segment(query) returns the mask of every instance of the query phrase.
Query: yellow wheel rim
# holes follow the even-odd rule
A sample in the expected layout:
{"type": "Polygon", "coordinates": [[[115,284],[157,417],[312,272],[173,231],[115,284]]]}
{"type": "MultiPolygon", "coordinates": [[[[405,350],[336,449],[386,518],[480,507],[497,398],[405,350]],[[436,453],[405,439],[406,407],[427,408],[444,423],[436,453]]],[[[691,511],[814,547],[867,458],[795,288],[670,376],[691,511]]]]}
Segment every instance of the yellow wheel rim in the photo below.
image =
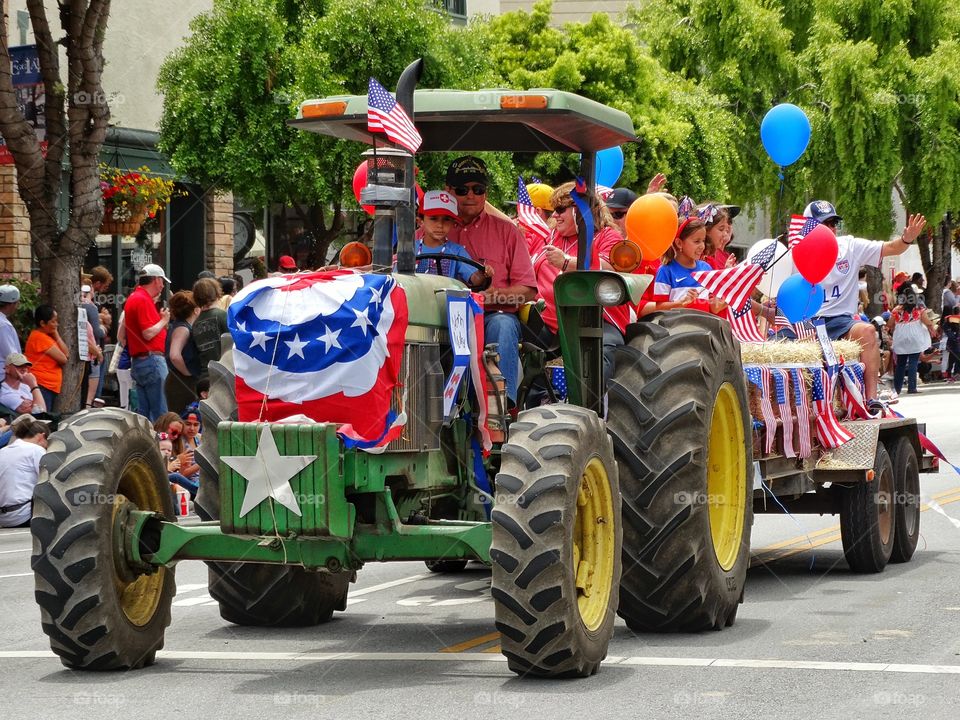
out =
{"type": "MultiPolygon", "coordinates": [[[[115,573],[114,584],[121,609],[132,624],[145,627],[155,615],[162,595],[167,571],[166,567],[161,567],[155,572],[148,575],[140,575],[132,580],[122,577],[119,573],[115,573]]],[[[139,509],[164,513],[164,505],[159,488],[149,465],[144,460],[134,460],[123,468],[116,495],[112,502],[114,519],[121,503],[127,500],[139,509]]]]}
{"type": "Polygon", "coordinates": [[[606,469],[598,457],[594,457],[588,463],[583,473],[578,491],[572,553],[579,613],[584,624],[588,630],[595,631],[600,628],[607,614],[611,594],[615,556],[615,536],[613,502],[609,480],[606,469]]]}
{"type": "Polygon", "coordinates": [[[726,571],[732,569],[740,552],[744,527],[744,511],[747,490],[745,486],[746,460],[744,429],[739,401],[735,390],[730,383],[724,383],[718,391],[710,425],[707,465],[707,500],[712,541],[719,565],[726,571]]]}

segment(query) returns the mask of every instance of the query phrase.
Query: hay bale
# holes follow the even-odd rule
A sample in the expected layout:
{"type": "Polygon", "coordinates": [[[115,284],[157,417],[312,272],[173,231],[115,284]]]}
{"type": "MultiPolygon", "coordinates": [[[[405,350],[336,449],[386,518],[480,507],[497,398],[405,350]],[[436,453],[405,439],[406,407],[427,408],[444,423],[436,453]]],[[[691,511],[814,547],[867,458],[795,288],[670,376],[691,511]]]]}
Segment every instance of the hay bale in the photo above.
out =
{"type": "MultiPolygon", "coordinates": [[[[815,341],[772,340],[764,343],[741,343],[741,357],[743,364],[770,365],[797,364],[815,364],[823,362],[823,353],[819,343],[815,341]]],[[[849,340],[838,340],[832,342],[835,354],[845,362],[854,362],[859,360],[862,348],[858,342],[849,340]]]]}

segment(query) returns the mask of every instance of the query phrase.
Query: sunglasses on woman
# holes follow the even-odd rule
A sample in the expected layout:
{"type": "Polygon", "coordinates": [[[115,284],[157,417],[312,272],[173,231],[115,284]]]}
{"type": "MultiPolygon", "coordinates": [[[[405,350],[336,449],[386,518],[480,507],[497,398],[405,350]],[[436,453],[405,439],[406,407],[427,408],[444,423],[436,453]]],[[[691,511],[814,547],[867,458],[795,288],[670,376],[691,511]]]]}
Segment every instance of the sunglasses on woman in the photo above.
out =
{"type": "Polygon", "coordinates": [[[482,196],[486,194],[487,190],[487,186],[479,184],[468,186],[459,186],[454,188],[454,193],[458,196],[463,197],[468,195],[472,191],[475,196],[482,196]]]}
{"type": "Polygon", "coordinates": [[[573,207],[573,204],[567,204],[569,205],[558,206],[555,208],[554,213],[556,215],[562,215],[569,209],[573,207]]]}
{"type": "Polygon", "coordinates": [[[626,216],[627,212],[626,210],[611,211],[611,214],[614,219],[618,220],[622,219],[626,216]]]}

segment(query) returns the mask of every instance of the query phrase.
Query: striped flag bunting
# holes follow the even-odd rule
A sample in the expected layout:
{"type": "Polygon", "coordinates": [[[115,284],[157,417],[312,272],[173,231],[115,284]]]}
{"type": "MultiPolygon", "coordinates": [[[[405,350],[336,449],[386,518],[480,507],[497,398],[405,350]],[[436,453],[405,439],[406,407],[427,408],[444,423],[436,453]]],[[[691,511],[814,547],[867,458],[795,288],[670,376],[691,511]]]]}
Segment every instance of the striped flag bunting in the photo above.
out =
{"type": "Polygon", "coordinates": [[[371,77],[368,86],[368,101],[367,130],[385,133],[390,140],[402,146],[410,152],[415,153],[422,143],[422,138],[409,116],[389,92],[378,81],[371,77]]]}
{"type": "Polygon", "coordinates": [[[775,444],[775,438],[777,425],[770,398],[770,368],[763,366],[755,366],[744,369],[747,379],[760,390],[760,405],[763,423],[765,428],[765,443],[766,453],[771,453],[775,444]]]}
{"type": "Polygon", "coordinates": [[[791,323],[782,313],[778,312],[775,317],[774,332],[776,333],[786,329],[792,330],[796,336],[796,339],[803,341],[817,339],[816,331],[809,321],[802,321],[798,323],[791,323]]]}
{"type": "Polygon", "coordinates": [[[533,205],[532,200],[521,176],[518,180],[517,202],[518,214],[518,221],[520,225],[540,238],[545,241],[550,238],[550,229],[542,217],[540,213],[533,205]]]}
{"type": "Polygon", "coordinates": [[[788,248],[792,249],[801,240],[820,223],[815,218],[808,218],[801,215],[792,215],[788,228],[788,248]]]}
{"type": "Polygon", "coordinates": [[[860,363],[841,364],[840,369],[841,383],[840,387],[842,400],[849,419],[868,419],[873,417],[866,405],[864,383],[864,365],[860,363]]]}
{"type": "Polygon", "coordinates": [[[834,449],[853,439],[853,435],[839,423],[834,413],[832,405],[833,387],[834,379],[828,371],[822,368],[815,368],[811,370],[813,381],[813,402],[816,420],[818,442],[825,448],[834,449]]]}
{"type": "Polygon", "coordinates": [[[771,370],[774,382],[776,398],[783,430],[783,444],[784,456],[790,458],[796,457],[796,453],[793,447],[793,420],[788,397],[789,389],[787,373],[786,369],[772,368],[771,370]]]}
{"type": "Polygon", "coordinates": [[[810,432],[810,419],[803,376],[800,368],[790,368],[789,373],[793,389],[795,409],[797,414],[799,449],[799,457],[808,458],[812,452],[812,446],[810,432]]]}

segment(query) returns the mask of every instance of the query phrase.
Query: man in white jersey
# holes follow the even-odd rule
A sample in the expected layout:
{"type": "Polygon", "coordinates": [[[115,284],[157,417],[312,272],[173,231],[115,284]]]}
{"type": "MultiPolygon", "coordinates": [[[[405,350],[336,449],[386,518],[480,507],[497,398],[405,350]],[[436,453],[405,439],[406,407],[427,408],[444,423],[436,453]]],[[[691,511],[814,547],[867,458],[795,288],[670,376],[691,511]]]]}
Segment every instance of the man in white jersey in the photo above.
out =
{"type": "MultiPolygon", "coordinates": [[[[927,222],[921,214],[910,215],[901,237],[885,242],[867,240],[848,235],[838,235],[838,256],[834,267],[819,284],[825,289],[826,299],[817,316],[824,320],[828,335],[834,340],[845,338],[859,342],[863,348],[861,358],[864,364],[866,398],[876,399],[880,362],[879,346],[876,330],[872,324],[858,320],[857,307],[859,299],[858,276],[860,268],[868,265],[879,267],[883,257],[900,255],[912,245],[927,222]]],[[[812,217],[835,232],[842,219],[831,202],[820,200],[809,203],[802,214],[806,217],[812,217]]]]}

